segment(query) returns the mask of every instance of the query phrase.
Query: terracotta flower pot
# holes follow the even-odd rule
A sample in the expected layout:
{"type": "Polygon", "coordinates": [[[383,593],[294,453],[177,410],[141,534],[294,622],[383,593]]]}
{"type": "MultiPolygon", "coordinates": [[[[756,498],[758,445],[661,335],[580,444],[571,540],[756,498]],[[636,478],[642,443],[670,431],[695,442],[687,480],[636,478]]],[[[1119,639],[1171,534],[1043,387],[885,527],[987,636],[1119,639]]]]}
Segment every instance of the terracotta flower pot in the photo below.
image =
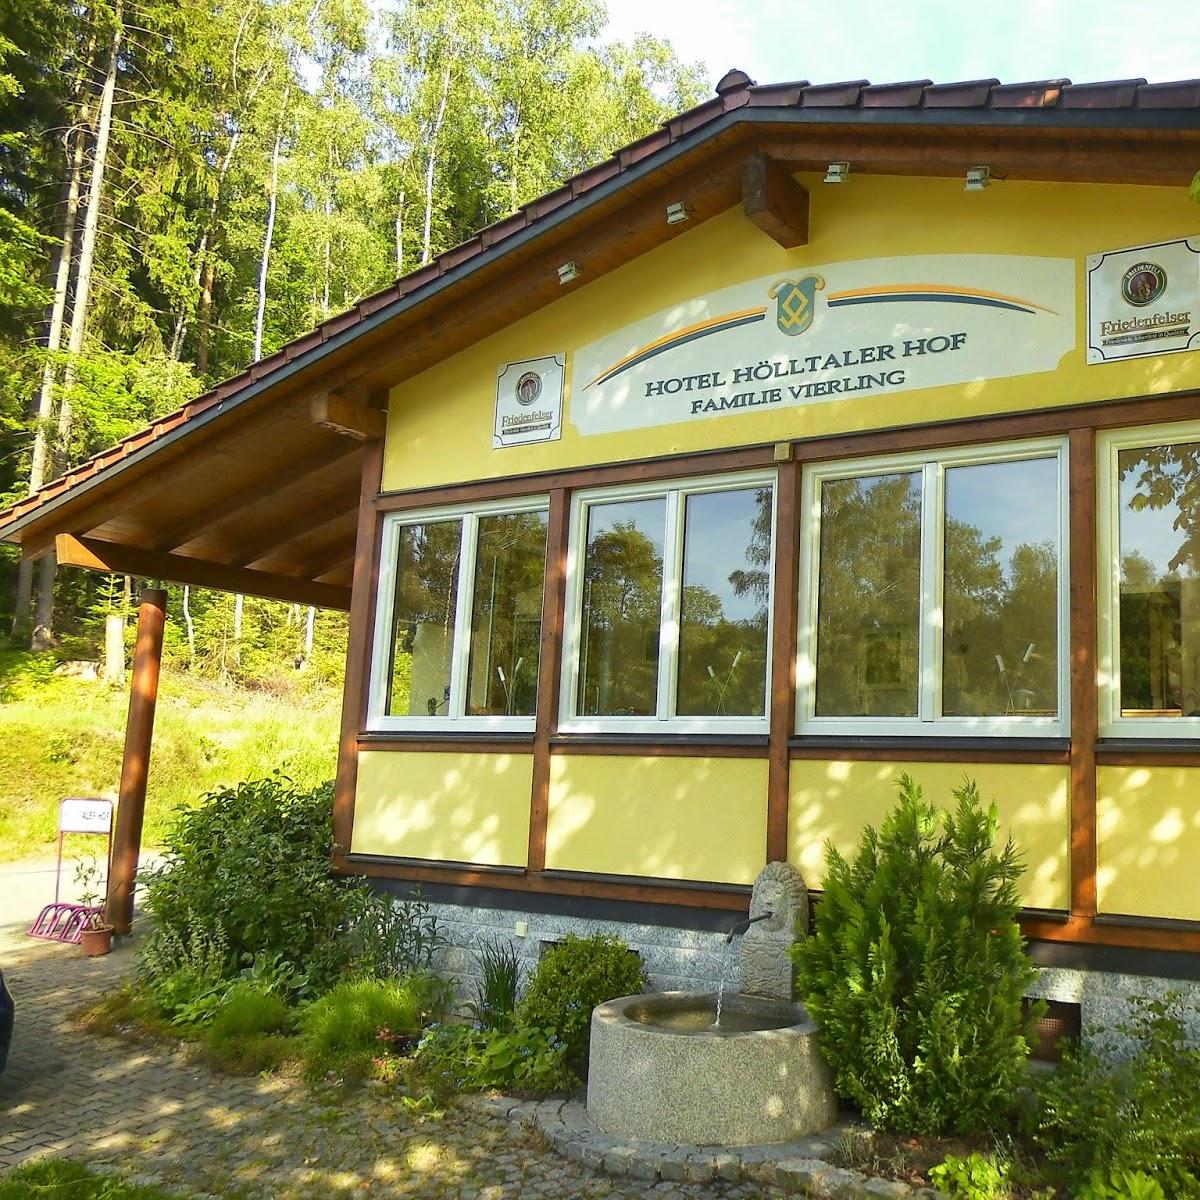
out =
{"type": "Polygon", "coordinates": [[[114,930],[110,924],[96,928],[89,928],[81,931],[81,944],[84,954],[89,957],[103,956],[109,953],[111,949],[114,930]]]}

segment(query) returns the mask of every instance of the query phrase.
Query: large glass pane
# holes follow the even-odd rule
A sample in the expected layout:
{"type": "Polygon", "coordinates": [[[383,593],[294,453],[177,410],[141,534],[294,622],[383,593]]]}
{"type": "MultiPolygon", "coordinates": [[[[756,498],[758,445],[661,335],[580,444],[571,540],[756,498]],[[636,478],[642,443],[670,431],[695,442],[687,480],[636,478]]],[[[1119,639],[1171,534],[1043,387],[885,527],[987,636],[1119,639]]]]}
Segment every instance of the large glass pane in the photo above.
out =
{"type": "Polygon", "coordinates": [[[392,649],[386,710],[388,715],[447,716],[448,710],[461,540],[461,520],[405,525],[399,532],[393,616],[392,649]]]}
{"type": "Polygon", "coordinates": [[[1055,716],[1058,711],[1059,484],[1057,458],[1046,458],[947,468],[945,475],[943,675],[943,715],[965,717],[1014,715],[1055,716]]]}
{"type": "Polygon", "coordinates": [[[535,713],[546,542],[546,512],[480,516],[475,565],[466,711],[468,715],[529,716],[535,713]]]}
{"type": "Polygon", "coordinates": [[[1200,716],[1200,449],[1200,443],[1183,443],[1119,451],[1120,659],[1120,703],[1123,716],[1142,717],[1200,716]]]}
{"type": "Polygon", "coordinates": [[[764,488],[694,494],[686,496],[678,684],[676,710],[680,715],[764,715],[772,521],[772,491],[764,488]]]}
{"type": "Polygon", "coordinates": [[[655,715],[664,545],[665,499],[653,499],[596,504],[589,506],[583,576],[582,638],[577,707],[580,715],[655,715]]]}
{"type": "Polygon", "coordinates": [[[816,679],[816,716],[889,717],[917,715],[920,607],[921,475],[916,472],[826,481],[822,484],[816,679]]]}

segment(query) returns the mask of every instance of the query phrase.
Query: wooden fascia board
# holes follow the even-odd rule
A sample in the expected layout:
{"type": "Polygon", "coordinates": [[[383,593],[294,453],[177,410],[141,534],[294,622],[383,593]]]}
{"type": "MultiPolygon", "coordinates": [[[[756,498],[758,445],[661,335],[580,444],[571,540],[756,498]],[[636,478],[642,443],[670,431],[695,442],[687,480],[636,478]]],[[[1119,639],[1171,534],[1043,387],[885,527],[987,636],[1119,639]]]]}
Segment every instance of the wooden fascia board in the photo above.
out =
{"type": "Polygon", "coordinates": [[[349,589],[196,559],[65,534],[56,536],[55,547],[59,563],[97,571],[116,573],[205,587],[332,609],[348,610],[350,601],[349,589]]]}

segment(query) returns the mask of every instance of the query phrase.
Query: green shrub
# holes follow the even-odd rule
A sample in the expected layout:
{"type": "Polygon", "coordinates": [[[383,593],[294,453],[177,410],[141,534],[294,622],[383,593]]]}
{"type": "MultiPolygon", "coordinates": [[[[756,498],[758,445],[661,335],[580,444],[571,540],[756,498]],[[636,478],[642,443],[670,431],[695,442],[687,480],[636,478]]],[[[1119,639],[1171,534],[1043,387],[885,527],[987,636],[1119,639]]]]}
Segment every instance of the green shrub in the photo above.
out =
{"type": "Polygon", "coordinates": [[[189,936],[227,937],[230,953],[225,972],[232,978],[240,965],[259,955],[274,955],[293,967],[315,991],[330,985],[344,969],[352,951],[344,932],[362,885],[331,876],[332,786],[302,792],[280,775],[211,792],[194,808],[179,812],[164,840],[168,861],[141,876],[147,907],[157,922],[149,941],[157,972],[173,968],[169,953],[189,936]]]}
{"type": "Polygon", "coordinates": [[[354,897],[349,918],[355,971],[383,979],[394,979],[430,969],[437,953],[445,943],[436,915],[422,896],[418,885],[408,899],[401,899],[391,894],[363,889],[354,897]]]}
{"type": "Polygon", "coordinates": [[[274,1033],[284,1028],[290,1020],[290,1011],[284,999],[249,979],[237,982],[227,991],[213,1015],[208,1033],[209,1043],[214,1046],[235,1039],[257,1034],[274,1033]]]}
{"type": "Polygon", "coordinates": [[[950,1154],[941,1164],[930,1170],[930,1181],[940,1190],[956,1200],[1003,1200],[1008,1193],[1006,1182],[1008,1172],[1005,1166],[996,1162],[994,1158],[975,1151],[965,1158],[950,1154]]]}
{"type": "Polygon", "coordinates": [[[1146,1173],[1171,1197],[1200,1197],[1200,1049],[1187,1041],[1188,1008],[1176,993],[1160,999],[1135,998],[1132,1018],[1115,1031],[1137,1049],[1133,1057],[1113,1063],[1088,1046],[1067,1053],[1056,1072],[1041,1084],[1039,1125],[1035,1138],[1067,1184],[1097,1176],[1105,1184],[1122,1173],[1146,1173]]]}
{"type": "Polygon", "coordinates": [[[473,1019],[485,1029],[502,1030],[512,1025],[519,996],[520,974],[518,955],[511,942],[488,941],[482,944],[480,955],[481,977],[476,988],[476,998],[468,1006],[473,1019]]]}
{"type": "Polygon", "coordinates": [[[565,1063],[566,1046],[543,1030],[529,1027],[519,1027],[505,1031],[459,1024],[435,1026],[428,1031],[418,1047],[415,1058],[424,1080],[438,1093],[497,1088],[516,1094],[540,1096],[573,1091],[580,1081],[565,1063]]]}
{"type": "Polygon", "coordinates": [[[382,1054],[398,1040],[418,1034],[431,1013],[432,1006],[444,997],[444,984],[427,976],[414,976],[402,981],[392,982],[361,978],[344,981],[306,1007],[298,1017],[302,1053],[310,1074],[318,1074],[382,1054]]]}
{"type": "Polygon", "coordinates": [[[1075,1200],[1167,1200],[1166,1194],[1157,1180],[1141,1171],[1122,1170],[1105,1173],[1094,1173],[1073,1195],[1075,1200]]]}
{"type": "Polygon", "coordinates": [[[586,1075],[592,1010],[604,1001],[648,990],[640,957],[618,938],[603,936],[582,938],[570,934],[560,942],[548,948],[531,976],[525,994],[516,1009],[516,1026],[542,1030],[564,1043],[566,1064],[581,1077],[586,1075]]]}
{"type": "Polygon", "coordinates": [[[254,1033],[231,1037],[215,1042],[210,1033],[206,1046],[208,1062],[219,1069],[233,1074],[254,1075],[277,1070],[287,1061],[295,1057],[295,1039],[279,1033],[254,1033]]]}
{"type": "Polygon", "coordinates": [[[178,1027],[204,1023],[215,1012],[230,986],[232,955],[222,927],[218,923],[211,934],[200,927],[186,927],[178,931],[169,927],[155,931],[139,951],[138,978],[159,1014],[178,1027]]]}
{"type": "Polygon", "coordinates": [[[822,1028],[822,1047],[834,1073],[837,1093],[857,1105],[877,1128],[924,1134],[970,1134],[993,1126],[1010,1112],[1025,1075],[1031,1028],[1043,1010],[1038,1004],[1024,1017],[1021,1000],[1034,976],[1015,918],[1019,907],[1016,883],[1023,869],[1011,840],[998,854],[994,849],[998,823],[996,806],[983,810],[975,783],[966,782],[954,792],[956,812],[940,814],[906,775],[899,782],[899,802],[878,831],[868,827],[852,863],[829,846],[823,896],[816,912],[815,934],[793,947],[800,995],[822,1028]]]}

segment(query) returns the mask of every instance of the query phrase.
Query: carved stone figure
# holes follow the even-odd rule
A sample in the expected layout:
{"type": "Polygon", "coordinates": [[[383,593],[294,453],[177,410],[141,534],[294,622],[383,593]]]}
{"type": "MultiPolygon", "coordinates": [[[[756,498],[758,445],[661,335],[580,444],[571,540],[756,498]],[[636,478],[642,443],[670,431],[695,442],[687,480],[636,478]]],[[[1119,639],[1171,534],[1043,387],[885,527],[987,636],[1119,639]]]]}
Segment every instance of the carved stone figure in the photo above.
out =
{"type": "Polygon", "coordinates": [[[739,963],[739,993],[789,1000],[793,998],[793,966],[787,951],[793,942],[807,934],[809,906],[807,888],[799,871],[789,862],[771,862],[760,872],[753,886],[749,915],[752,921],[741,941],[739,963]]]}

